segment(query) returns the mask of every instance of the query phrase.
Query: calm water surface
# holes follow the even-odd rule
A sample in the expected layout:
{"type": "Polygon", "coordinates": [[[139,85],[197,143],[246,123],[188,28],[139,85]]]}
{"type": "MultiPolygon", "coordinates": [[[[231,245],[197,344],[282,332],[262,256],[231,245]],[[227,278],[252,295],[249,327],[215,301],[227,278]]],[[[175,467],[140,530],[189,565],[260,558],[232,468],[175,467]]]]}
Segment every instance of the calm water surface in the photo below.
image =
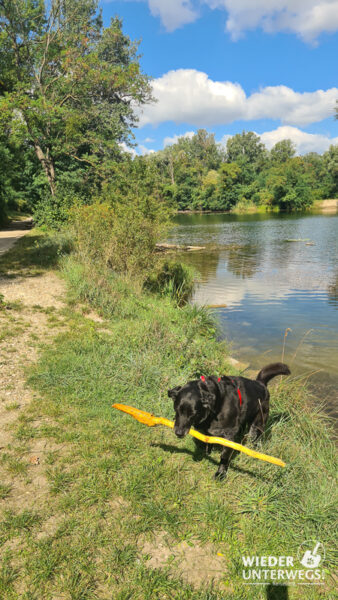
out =
{"type": "Polygon", "coordinates": [[[286,338],[285,358],[295,374],[310,375],[309,381],[320,400],[325,402],[331,415],[337,415],[338,395],[338,214],[274,215],[238,215],[218,214],[196,215],[180,214],[175,219],[175,225],[168,240],[173,243],[206,246],[205,250],[184,254],[184,260],[197,268],[202,276],[192,300],[199,304],[226,305],[215,310],[219,319],[221,335],[232,341],[232,354],[242,360],[250,362],[250,367],[259,369],[268,362],[281,359],[283,340],[286,327],[291,329],[286,338]],[[288,242],[287,239],[300,239],[308,241],[288,242]]]}

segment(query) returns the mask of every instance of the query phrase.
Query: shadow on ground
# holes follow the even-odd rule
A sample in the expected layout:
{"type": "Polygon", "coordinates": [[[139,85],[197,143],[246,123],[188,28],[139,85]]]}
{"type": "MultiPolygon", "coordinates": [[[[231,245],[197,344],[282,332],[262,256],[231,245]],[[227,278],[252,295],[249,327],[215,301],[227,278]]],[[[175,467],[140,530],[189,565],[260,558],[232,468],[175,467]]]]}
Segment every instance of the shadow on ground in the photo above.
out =
{"type": "MultiPolygon", "coordinates": [[[[205,459],[217,467],[219,464],[219,459],[214,458],[207,454],[203,449],[198,447],[193,451],[186,448],[177,447],[169,444],[152,442],[151,446],[160,448],[166,452],[175,453],[184,453],[192,457],[195,462],[205,459]]],[[[250,470],[239,467],[233,462],[236,458],[235,455],[230,464],[229,470],[233,470],[240,473],[248,475],[256,479],[259,479],[265,482],[266,478],[258,473],[250,470]]],[[[234,455],[239,453],[234,451],[234,455]]]]}
{"type": "MultiPolygon", "coordinates": [[[[57,264],[61,255],[70,253],[72,246],[70,236],[62,233],[56,233],[51,236],[39,231],[31,230],[33,231],[19,239],[11,249],[0,257],[0,276],[8,276],[12,278],[24,271],[28,276],[27,270],[42,268],[54,268],[57,264]]],[[[36,275],[37,273],[33,271],[30,275],[36,275]]]]}
{"type": "Polygon", "coordinates": [[[266,588],[266,596],[267,600],[288,600],[289,596],[288,591],[288,587],[285,585],[277,585],[269,584],[266,588]]]}

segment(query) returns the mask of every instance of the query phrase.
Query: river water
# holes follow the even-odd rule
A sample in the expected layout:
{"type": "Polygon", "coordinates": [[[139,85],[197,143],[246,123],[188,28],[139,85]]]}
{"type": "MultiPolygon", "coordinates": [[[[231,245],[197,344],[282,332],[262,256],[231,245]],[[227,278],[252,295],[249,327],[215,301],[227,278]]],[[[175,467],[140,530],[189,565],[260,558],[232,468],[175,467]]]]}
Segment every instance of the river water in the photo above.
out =
{"type": "Polygon", "coordinates": [[[259,370],[265,363],[281,360],[285,331],[289,328],[285,342],[285,359],[294,374],[307,377],[315,394],[331,416],[337,416],[338,392],[338,214],[310,214],[295,214],[234,215],[226,214],[177,214],[168,242],[180,244],[205,246],[205,250],[181,254],[184,261],[194,266],[200,272],[200,280],[196,288],[192,301],[204,305],[223,305],[213,309],[219,321],[220,335],[231,341],[232,355],[250,364],[250,368],[259,370]]]}

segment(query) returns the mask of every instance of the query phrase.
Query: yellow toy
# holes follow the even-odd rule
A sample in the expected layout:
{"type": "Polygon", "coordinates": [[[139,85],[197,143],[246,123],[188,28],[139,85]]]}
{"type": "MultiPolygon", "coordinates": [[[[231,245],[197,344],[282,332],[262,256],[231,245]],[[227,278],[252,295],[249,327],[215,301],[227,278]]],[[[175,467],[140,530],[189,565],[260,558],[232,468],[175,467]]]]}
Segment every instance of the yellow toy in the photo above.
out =
{"type": "MultiPolygon", "coordinates": [[[[242,445],[220,437],[207,436],[190,428],[189,434],[205,443],[212,444],[217,444],[229,447],[233,449],[244,453],[254,458],[268,462],[285,468],[286,464],[281,460],[252,450],[242,445]]],[[[117,403],[112,405],[115,408],[133,416],[138,421],[149,426],[164,425],[173,429],[174,427],[174,422],[162,417],[156,417],[150,413],[122,404],[117,403]]]]}

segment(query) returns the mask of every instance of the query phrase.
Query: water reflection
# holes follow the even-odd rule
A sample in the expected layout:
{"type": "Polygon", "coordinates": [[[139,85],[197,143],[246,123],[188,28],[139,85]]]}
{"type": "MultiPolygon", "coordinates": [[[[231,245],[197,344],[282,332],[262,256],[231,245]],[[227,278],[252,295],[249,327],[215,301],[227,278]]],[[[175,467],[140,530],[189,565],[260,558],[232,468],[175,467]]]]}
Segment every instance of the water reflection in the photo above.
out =
{"type": "Polygon", "coordinates": [[[218,266],[220,262],[220,249],[214,249],[216,250],[206,252],[198,251],[192,257],[192,253],[188,254],[184,253],[181,257],[185,262],[188,262],[194,266],[200,274],[201,282],[205,283],[212,279],[216,277],[218,266]]]}
{"type": "Polygon", "coordinates": [[[241,247],[231,247],[225,254],[227,258],[227,267],[230,272],[243,279],[248,278],[252,278],[259,268],[263,255],[263,247],[249,244],[241,247]]]}
{"type": "Polygon", "coordinates": [[[333,306],[333,307],[338,308],[338,271],[334,276],[331,283],[328,286],[328,303],[333,306]]]}

